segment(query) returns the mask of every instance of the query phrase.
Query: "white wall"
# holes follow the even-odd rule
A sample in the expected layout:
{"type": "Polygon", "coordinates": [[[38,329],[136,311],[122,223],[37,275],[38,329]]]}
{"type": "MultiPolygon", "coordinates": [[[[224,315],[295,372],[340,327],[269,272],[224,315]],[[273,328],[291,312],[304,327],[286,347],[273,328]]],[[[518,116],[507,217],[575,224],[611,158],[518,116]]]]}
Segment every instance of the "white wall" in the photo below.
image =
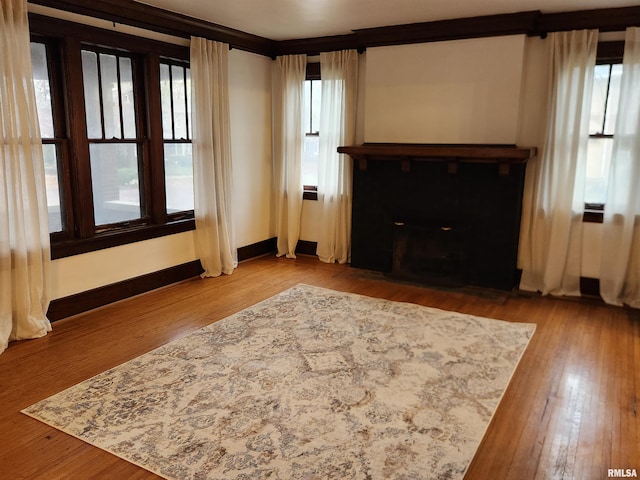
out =
{"type": "MultiPolygon", "coordinates": [[[[229,73],[233,172],[233,203],[237,246],[243,246],[265,240],[275,235],[275,227],[271,213],[271,112],[270,59],[234,49],[229,54],[229,73]]],[[[197,259],[194,248],[193,231],[162,237],[52,261],[52,300],[142,275],[197,259]]]]}

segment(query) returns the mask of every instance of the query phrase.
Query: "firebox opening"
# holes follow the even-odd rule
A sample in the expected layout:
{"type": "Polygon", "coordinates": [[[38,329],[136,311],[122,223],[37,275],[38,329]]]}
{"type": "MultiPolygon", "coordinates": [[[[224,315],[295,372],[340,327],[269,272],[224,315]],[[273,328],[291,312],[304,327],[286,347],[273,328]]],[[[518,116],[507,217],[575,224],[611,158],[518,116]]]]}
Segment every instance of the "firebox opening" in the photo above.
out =
{"type": "Polygon", "coordinates": [[[397,278],[452,287],[462,286],[467,284],[466,271],[467,259],[468,255],[467,248],[468,226],[462,223],[439,219],[428,219],[414,220],[396,219],[393,223],[393,236],[392,267],[390,275],[397,278]]]}

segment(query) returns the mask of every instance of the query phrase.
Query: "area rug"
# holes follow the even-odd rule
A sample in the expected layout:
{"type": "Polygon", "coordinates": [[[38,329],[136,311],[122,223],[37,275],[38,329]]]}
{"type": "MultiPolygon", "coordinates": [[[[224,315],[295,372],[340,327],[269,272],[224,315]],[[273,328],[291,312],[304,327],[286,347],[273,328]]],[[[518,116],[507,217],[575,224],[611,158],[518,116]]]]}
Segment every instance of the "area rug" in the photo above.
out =
{"type": "Polygon", "coordinates": [[[532,324],[506,322],[308,286],[300,285],[96,376],[25,409],[24,413],[168,479],[341,479],[462,479],[535,328],[532,324]]]}

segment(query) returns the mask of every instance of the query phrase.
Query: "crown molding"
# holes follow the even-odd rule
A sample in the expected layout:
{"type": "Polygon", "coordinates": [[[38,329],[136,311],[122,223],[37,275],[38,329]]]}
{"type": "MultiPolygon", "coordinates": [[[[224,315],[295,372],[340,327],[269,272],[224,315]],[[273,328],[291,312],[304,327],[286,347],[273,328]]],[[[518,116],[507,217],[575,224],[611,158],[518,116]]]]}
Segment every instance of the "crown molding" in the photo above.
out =
{"type": "Polygon", "coordinates": [[[274,56],[294,54],[298,54],[317,55],[322,52],[354,49],[358,48],[358,39],[355,33],[350,34],[299,39],[276,41],[274,56]]]}
{"type": "Polygon", "coordinates": [[[632,7],[610,8],[547,14],[537,11],[531,11],[508,14],[491,15],[362,29],[354,30],[352,34],[333,37],[325,37],[278,41],[275,48],[276,55],[309,53],[316,54],[322,51],[349,49],[356,49],[360,51],[373,47],[452,40],[521,34],[544,37],[550,32],[583,29],[598,29],[602,31],[621,31],[630,26],[640,25],[640,7],[632,7]]]}
{"type": "Polygon", "coordinates": [[[269,39],[185,15],[164,10],[159,8],[128,0],[29,0],[30,3],[87,16],[98,18],[183,38],[198,36],[226,43],[231,47],[250,52],[273,57],[275,42],[269,39]]]}
{"type": "Polygon", "coordinates": [[[536,21],[540,16],[540,11],[531,11],[511,14],[504,14],[446,20],[376,28],[360,29],[354,31],[360,45],[368,47],[383,46],[474,38],[520,34],[532,34],[535,30],[536,21]]]}
{"type": "Polygon", "coordinates": [[[536,34],[543,35],[550,32],[586,29],[597,29],[602,32],[613,31],[621,31],[632,26],[640,26],[640,6],[628,7],[610,8],[546,14],[541,14],[537,22],[536,29],[536,34]]]}
{"type": "Polygon", "coordinates": [[[536,30],[536,23],[541,15],[539,11],[531,11],[512,14],[493,15],[380,27],[354,30],[352,34],[337,36],[289,40],[276,42],[276,55],[281,55],[305,53],[312,55],[325,51],[331,51],[349,49],[356,49],[363,51],[369,47],[387,46],[461,39],[522,34],[532,35],[536,30]]]}
{"type": "Polygon", "coordinates": [[[546,36],[549,32],[582,29],[598,29],[602,31],[621,31],[630,26],[640,26],[640,6],[587,10],[547,14],[535,11],[473,17],[361,29],[343,35],[276,41],[213,23],[128,0],[29,0],[30,3],[129,25],[183,38],[189,38],[193,35],[227,43],[232,47],[274,58],[279,55],[296,54],[316,55],[321,52],[351,49],[362,51],[369,47],[373,47],[508,35],[546,36]]]}

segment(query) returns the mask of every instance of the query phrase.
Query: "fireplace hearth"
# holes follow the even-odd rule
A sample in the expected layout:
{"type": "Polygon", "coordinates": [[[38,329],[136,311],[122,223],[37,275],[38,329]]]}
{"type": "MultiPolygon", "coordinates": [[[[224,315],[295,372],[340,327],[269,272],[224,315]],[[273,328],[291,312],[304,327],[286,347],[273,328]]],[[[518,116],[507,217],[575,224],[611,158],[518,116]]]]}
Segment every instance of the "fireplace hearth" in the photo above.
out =
{"type": "Polygon", "coordinates": [[[522,197],[526,160],[535,154],[535,148],[521,148],[505,145],[439,145],[365,144],[357,147],[339,147],[338,152],[349,154],[354,160],[352,227],[352,266],[381,272],[401,278],[424,283],[454,286],[470,285],[510,290],[517,284],[516,264],[522,197]]]}

